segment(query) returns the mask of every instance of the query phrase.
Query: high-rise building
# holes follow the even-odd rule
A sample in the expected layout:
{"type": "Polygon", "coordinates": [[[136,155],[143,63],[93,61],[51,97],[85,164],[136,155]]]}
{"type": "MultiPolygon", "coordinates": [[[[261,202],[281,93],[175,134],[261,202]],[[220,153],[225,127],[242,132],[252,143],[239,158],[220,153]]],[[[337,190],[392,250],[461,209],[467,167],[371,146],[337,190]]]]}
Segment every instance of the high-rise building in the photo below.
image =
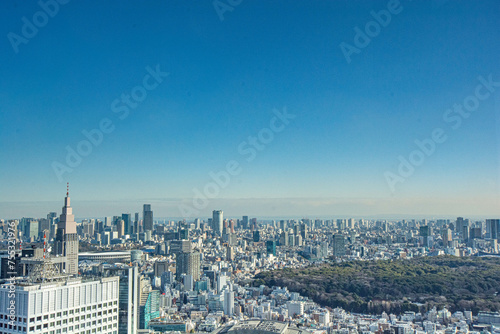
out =
{"type": "Polygon", "coordinates": [[[59,219],[55,242],[55,254],[66,258],[62,268],[67,274],[74,275],[78,274],[78,250],[79,244],[76,226],[76,222],[74,221],[74,217],[70,203],[69,191],[68,190],[65,199],[65,203],[62,209],[62,213],[59,219]]]}
{"type": "Polygon", "coordinates": [[[487,219],[486,222],[487,230],[488,228],[487,233],[491,239],[500,239],[500,219],[487,219]]]}
{"type": "Polygon", "coordinates": [[[151,205],[149,204],[144,204],[143,207],[143,228],[144,232],[153,230],[153,212],[151,209],[151,205]]]}
{"type": "Polygon", "coordinates": [[[444,247],[448,247],[448,246],[452,239],[452,234],[451,229],[447,228],[446,228],[442,231],[442,235],[443,245],[444,247]]]}
{"type": "Polygon", "coordinates": [[[280,236],[280,238],[279,242],[280,246],[288,246],[288,233],[287,231],[283,231],[280,236]]]}
{"type": "Polygon", "coordinates": [[[333,244],[332,251],[333,249],[333,256],[337,257],[344,256],[346,252],[345,251],[345,239],[343,235],[341,234],[335,234],[334,233],[332,242],[333,244]]]}
{"type": "Polygon", "coordinates": [[[36,220],[31,220],[26,223],[25,237],[33,241],[37,240],[38,239],[39,229],[39,222],[36,220]]]}
{"type": "Polygon", "coordinates": [[[266,243],[266,249],[268,254],[272,254],[272,255],[276,256],[276,244],[275,240],[267,240],[266,243]]]}
{"type": "Polygon", "coordinates": [[[138,329],[139,315],[139,275],[137,266],[119,265],[102,265],[102,274],[104,277],[113,276],[118,276],[119,280],[118,321],[119,319],[118,334],[136,334],[138,329]]]}
{"type": "Polygon", "coordinates": [[[228,246],[226,250],[227,253],[226,257],[228,261],[234,261],[235,257],[235,251],[233,247],[232,246],[228,246]]]}
{"type": "Polygon", "coordinates": [[[121,218],[124,222],[124,234],[130,235],[131,233],[132,235],[133,226],[132,217],[130,213],[122,213],[122,218],[121,218]]]}
{"type": "Polygon", "coordinates": [[[83,281],[79,278],[64,279],[48,283],[32,283],[24,282],[19,284],[15,283],[14,297],[9,296],[13,292],[9,284],[0,285],[0,314],[5,314],[0,321],[0,332],[12,334],[31,333],[66,333],[70,334],[86,332],[91,333],[104,333],[108,334],[117,333],[118,327],[118,293],[119,277],[108,277],[95,280],[87,280],[83,281]],[[11,300],[15,300],[15,306],[16,316],[12,318],[5,316],[11,312],[8,308],[11,300]]]}
{"type": "Polygon", "coordinates": [[[132,233],[134,234],[138,234],[140,231],[139,224],[140,220],[139,217],[139,213],[137,213],[139,212],[135,213],[134,225],[132,233]]]}
{"type": "Polygon", "coordinates": [[[463,217],[457,217],[455,225],[455,231],[460,234],[463,232],[463,226],[465,222],[465,221],[463,217]]]}
{"type": "Polygon", "coordinates": [[[118,238],[120,238],[127,233],[125,233],[125,228],[126,224],[124,220],[123,219],[119,221],[118,220],[117,226],[118,238]]]}
{"type": "Polygon", "coordinates": [[[166,261],[155,261],[154,266],[154,276],[157,277],[161,277],[164,272],[168,271],[169,263],[166,261]]]}
{"type": "Polygon", "coordinates": [[[223,228],[223,211],[221,210],[214,210],[213,213],[212,222],[213,226],[212,227],[215,233],[220,236],[221,234],[222,236],[223,228]]]}
{"type": "Polygon", "coordinates": [[[248,229],[249,227],[249,223],[248,216],[242,216],[242,225],[241,225],[243,229],[248,229]]]}
{"type": "Polygon", "coordinates": [[[253,233],[253,241],[256,242],[260,242],[260,231],[258,230],[254,230],[253,233]]]}
{"type": "Polygon", "coordinates": [[[432,235],[431,228],[429,225],[423,225],[425,226],[420,226],[419,231],[420,236],[422,240],[422,243],[424,247],[429,247],[429,237],[432,235]]]}
{"type": "Polygon", "coordinates": [[[188,274],[192,276],[194,281],[199,280],[200,276],[200,252],[183,252],[176,255],[176,276],[177,280],[181,279],[182,274],[188,274]]]}
{"type": "Polygon", "coordinates": [[[234,292],[230,290],[225,290],[224,293],[224,307],[223,305],[224,310],[224,314],[227,316],[233,316],[234,312],[234,292]]]}
{"type": "Polygon", "coordinates": [[[157,290],[153,290],[149,281],[145,279],[141,279],[140,284],[140,296],[139,319],[139,329],[148,329],[149,323],[152,319],[158,318],[160,314],[159,311],[159,306],[160,292],[157,290]]]}
{"type": "Polygon", "coordinates": [[[470,238],[473,239],[481,239],[482,237],[482,228],[480,227],[475,227],[470,230],[470,238]]]}
{"type": "Polygon", "coordinates": [[[189,240],[174,240],[170,241],[170,254],[175,254],[184,252],[185,253],[191,252],[192,248],[191,241],[189,240]]]}
{"type": "Polygon", "coordinates": [[[463,227],[462,238],[464,242],[468,242],[470,237],[470,229],[468,225],[464,225],[463,227]]]}

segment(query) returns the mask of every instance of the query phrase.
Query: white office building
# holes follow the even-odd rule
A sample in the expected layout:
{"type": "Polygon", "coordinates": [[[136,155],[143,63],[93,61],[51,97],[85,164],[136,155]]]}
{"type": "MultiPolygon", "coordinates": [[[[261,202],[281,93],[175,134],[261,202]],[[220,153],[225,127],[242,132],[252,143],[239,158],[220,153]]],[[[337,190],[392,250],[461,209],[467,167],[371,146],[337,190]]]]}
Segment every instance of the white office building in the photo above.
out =
{"type": "Polygon", "coordinates": [[[95,280],[83,280],[79,278],[69,278],[43,283],[16,282],[15,284],[0,284],[0,334],[12,334],[27,333],[42,334],[101,333],[118,334],[118,321],[119,277],[108,277],[95,280]]]}
{"type": "Polygon", "coordinates": [[[234,313],[234,292],[230,290],[225,290],[224,293],[224,305],[223,303],[224,314],[231,317],[234,313]]]}

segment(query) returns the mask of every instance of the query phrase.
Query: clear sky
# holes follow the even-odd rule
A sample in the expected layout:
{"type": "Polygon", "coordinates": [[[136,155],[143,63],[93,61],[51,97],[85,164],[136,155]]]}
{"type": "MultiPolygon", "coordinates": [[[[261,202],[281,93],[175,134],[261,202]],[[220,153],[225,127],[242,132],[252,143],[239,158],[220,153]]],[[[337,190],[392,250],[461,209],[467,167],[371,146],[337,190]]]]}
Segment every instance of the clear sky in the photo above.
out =
{"type": "Polygon", "coordinates": [[[500,82],[500,1],[486,1],[297,1],[229,0],[213,1],[72,1],[55,7],[52,1],[47,1],[48,16],[37,1],[0,1],[0,43],[0,218],[41,217],[49,211],[60,211],[66,189],[66,182],[70,182],[72,202],[76,216],[110,216],[126,212],[140,212],[143,203],[151,203],[156,217],[207,216],[215,209],[223,209],[226,215],[274,216],[383,215],[500,215],[500,83],[481,84],[486,81],[500,82]],[[67,146],[74,150],[86,138],[82,132],[98,128],[103,121],[108,123],[101,141],[73,167],[67,165],[67,146]],[[192,199],[211,182],[210,172],[225,171],[230,160],[239,163],[236,173],[212,196],[194,206],[192,199]],[[426,155],[413,154],[413,171],[400,174],[400,156],[407,160],[418,147],[414,141],[431,138],[434,129],[442,129],[441,141],[426,155]],[[446,111],[467,101],[473,104],[478,84],[482,98],[467,117],[446,111]],[[249,136],[259,137],[266,141],[252,154],[249,136]],[[290,117],[285,124],[275,118],[276,110],[282,114],[285,107],[290,117]],[[120,99],[133,93],[140,100],[126,104],[120,99]],[[277,131],[269,131],[271,122],[277,131]]]}

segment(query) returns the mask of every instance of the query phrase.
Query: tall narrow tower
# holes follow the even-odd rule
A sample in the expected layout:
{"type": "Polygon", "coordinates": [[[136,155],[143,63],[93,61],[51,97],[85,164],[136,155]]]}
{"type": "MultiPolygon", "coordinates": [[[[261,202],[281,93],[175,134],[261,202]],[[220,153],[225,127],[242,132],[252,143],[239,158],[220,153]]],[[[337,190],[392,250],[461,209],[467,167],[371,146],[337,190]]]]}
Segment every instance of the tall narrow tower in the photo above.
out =
{"type": "Polygon", "coordinates": [[[221,236],[223,231],[223,211],[221,210],[214,210],[213,213],[212,221],[213,227],[214,232],[218,235],[221,236]]]}
{"type": "Polygon", "coordinates": [[[153,212],[151,209],[151,205],[149,204],[144,204],[143,207],[143,228],[144,232],[153,230],[153,212]]]}
{"type": "Polygon", "coordinates": [[[70,205],[69,188],[69,183],[65,199],[65,203],[62,209],[62,213],[59,220],[55,242],[55,254],[66,258],[63,268],[67,274],[74,275],[78,275],[78,247],[79,245],[76,224],[70,205]]]}

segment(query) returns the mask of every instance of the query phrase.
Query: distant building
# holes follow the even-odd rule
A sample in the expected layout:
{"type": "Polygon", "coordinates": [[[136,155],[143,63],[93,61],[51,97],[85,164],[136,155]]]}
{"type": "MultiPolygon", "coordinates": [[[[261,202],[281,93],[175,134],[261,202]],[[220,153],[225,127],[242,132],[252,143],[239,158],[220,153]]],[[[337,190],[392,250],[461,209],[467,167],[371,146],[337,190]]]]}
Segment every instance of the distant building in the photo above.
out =
{"type": "Polygon", "coordinates": [[[446,229],[443,229],[442,234],[443,246],[447,248],[452,239],[452,233],[451,229],[447,228],[445,228],[446,229]]]}
{"type": "Polygon", "coordinates": [[[486,221],[487,231],[491,239],[499,239],[500,233],[500,219],[487,219],[486,221]]]}
{"type": "Polygon", "coordinates": [[[200,252],[183,252],[177,254],[176,259],[176,279],[180,281],[182,274],[188,274],[192,276],[195,281],[199,280],[200,276],[200,252]]]}
{"type": "Polygon", "coordinates": [[[249,223],[248,216],[242,216],[242,222],[241,227],[244,229],[248,229],[249,227],[249,223]]]}
{"type": "Polygon", "coordinates": [[[276,256],[276,242],[273,240],[267,240],[266,243],[266,249],[268,254],[272,254],[272,255],[276,256]]]}
{"type": "Polygon", "coordinates": [[[226,290],[224,293],[224,314],[231,317],[234,313],[234,292],[230,290],[226,290]]]}
{"type": "Polygon", "coordinates": [[[149,204],[144,204],[143,207],[143,228],[144,232],[153,230],[153,212],[151,209],[151,205],[149,204]]]}
{"type": "Polygon", "coordinates": [[[345,239],[343,235],[341,234],[334,234],[333,237],[332,243],[333,245],[332,249],[333,253],[333,256],[338,257],[345,256],[346,253],[345,248],[345,239]]]}
{"type": "Polygon", "coordinates": [[[420,226],[419,231],[420,236],[422,239],[422,243],[424,247],[429,247],[429,238],[431,235],[431,227],[427,225],[423,226],[420,226]]]}
{"type": "Polygon", "coordinates": [[[217,235],[221,236],[223,231],[223,211],[221,210],[214,210],[213,213],[212,222],[212,226],[213,230],[217,235]]]}
{"type": "Polygon", "coordinates": [[[133,227],[132,217],[130,213],[122,213],[122,219],[124,223],[124,234],[130,235],[131,233],[132,235],[133,227]]]}
{"type": "Polygon", "coordinates": [[[234,261],[235,257],[235,251],[233,247],[232,246],[228,246],[226,250],[227,254],[227,256],[226,256],[228,261],[234,261]]]}
{"type": "Polygon", "coordinates": [[[190,240],[174,240],[170,241],[170,254],[185,253],[191,252],[192,248],[192,245],[190,240]]]}
{"type": "Polygon", "coordinates": [[[481,324],[488,324],[496,326],[500,326],[500,313],[498,312],[479,312],[478,317],[478,323],[481,324]]]}
{"type": "Polygon", "coordinates": [[[287,303],[288,315],[292,317],[295,315],[303,315],[304,313],[304,303],[300,301],[290,301],[288,302],[287,303]]]}
{"type": "Polygon", "coordinates": [[[256,242],[260,242],[260,231],[258,230],[254,230],[253,233],[253,241],[256,242]]]}

